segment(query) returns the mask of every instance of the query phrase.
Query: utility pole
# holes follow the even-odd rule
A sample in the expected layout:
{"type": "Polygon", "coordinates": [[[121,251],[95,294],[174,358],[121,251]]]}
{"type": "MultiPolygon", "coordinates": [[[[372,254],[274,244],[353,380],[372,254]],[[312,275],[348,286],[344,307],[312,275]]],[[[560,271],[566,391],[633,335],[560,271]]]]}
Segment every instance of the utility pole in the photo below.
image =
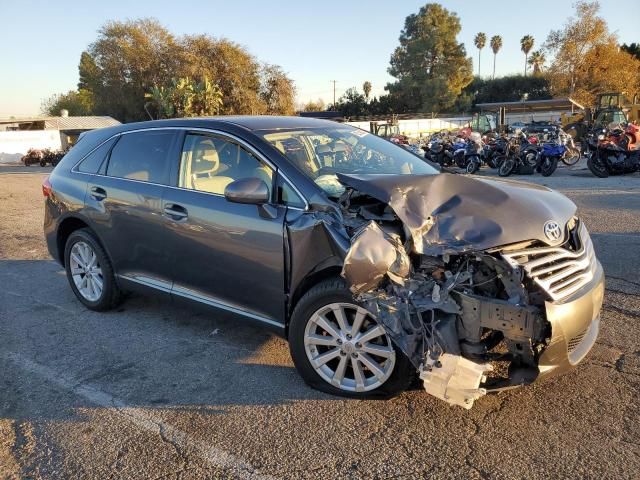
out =
{"type": "Polygon", "coordinates": [[[336,111],[336,80],[332,80],[329,82],[333,83],[333,110],[336,111]]]}

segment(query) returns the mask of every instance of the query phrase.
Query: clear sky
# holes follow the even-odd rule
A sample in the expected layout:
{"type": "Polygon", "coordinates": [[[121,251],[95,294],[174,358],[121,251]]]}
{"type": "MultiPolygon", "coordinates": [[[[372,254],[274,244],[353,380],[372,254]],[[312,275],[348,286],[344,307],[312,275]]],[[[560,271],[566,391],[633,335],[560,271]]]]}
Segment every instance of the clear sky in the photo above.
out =
{"type": "MultiPolygon", "coordinates": [[[[52,94],[74,89],[78,80],[77,67],[81,52],[96,38],[96,31],[107,20],[146,17],[155,17],[175,34],[204,33],[219,37],[226,37],[243,45],[260,60],[281,65],[295,81],[300,102],[321,98],[330,103],[333,94],[331,80],[337,80],[337,96],[352,85],[360,88],[366,79],[372,82],[374,95],[382,94],[384,85],[393,79],[386,72],[390,56],[395,47],[406,16],[417,11],[426,2],[414,0],[320,0],[306,1],[280,0],[270,1],[248,0],[101,0],[66,1],[0,0],[0,117],[38,114],[42,100],[52,94]]],[[[572,0],[498,1],[447,0],[440,3],[460,16],[463,29],[458,39],[464,42],[477,70],[477,51],[473,45],[473,36],[481,30],[489,37],[496,34],[503,36],[503,48],[497,59],[496,75],[522,72],[525,60],[519,46],[519,38],[530,33],[536,40],[535,50],[545,39],[550,29],[559,28],[573,11],[572,0]]],[[[601,0],[602,14],[622,43],[640,42],[637,14],[628,14],[620,1],[601,0]]],[[[482,54],[482,75],[489,75],[492,67],[492,54],[487,45],[482,54]]]]}

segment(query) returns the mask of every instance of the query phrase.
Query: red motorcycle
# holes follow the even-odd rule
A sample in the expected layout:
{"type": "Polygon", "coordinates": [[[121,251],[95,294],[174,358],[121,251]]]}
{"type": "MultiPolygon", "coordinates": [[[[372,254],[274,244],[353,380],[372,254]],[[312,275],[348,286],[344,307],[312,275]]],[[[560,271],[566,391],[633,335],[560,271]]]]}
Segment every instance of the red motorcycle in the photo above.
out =
{"type": "Polygon", "coordinates": [[[588,157],[587,166],[596,177],[605,178],[610,175],[632,173],[640,170],[640,127],[630,122],[625,128],[619,125],[605,130],[596,137],[595,133],[588,135],[587,139],[588,157]]]}

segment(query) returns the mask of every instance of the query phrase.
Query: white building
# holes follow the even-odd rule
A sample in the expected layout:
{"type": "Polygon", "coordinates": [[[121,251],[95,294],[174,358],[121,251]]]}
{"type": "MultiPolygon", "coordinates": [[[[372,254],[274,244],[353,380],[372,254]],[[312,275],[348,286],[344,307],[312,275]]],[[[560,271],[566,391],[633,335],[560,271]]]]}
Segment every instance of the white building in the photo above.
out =
{"type": "Polygon", "coordinates": [[[37,117],[0,119],[0,163],[10,163],[19,162],[21,157],[26,154],[30,148],[60,150],[74,144],[82,132],[121,124],[117,120],[107,116],[60,116],[58,117],[37,117]]]}

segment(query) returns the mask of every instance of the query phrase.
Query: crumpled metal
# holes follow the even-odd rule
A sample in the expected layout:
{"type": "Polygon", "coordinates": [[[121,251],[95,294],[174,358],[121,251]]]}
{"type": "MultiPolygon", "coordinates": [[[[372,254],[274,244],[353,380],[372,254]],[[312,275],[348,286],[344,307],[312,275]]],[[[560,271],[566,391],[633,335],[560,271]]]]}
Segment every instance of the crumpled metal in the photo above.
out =
{"type": "Polygon", "coordinates": [[[370,221],[358,230],[352,238],[351,246],[344,261],[342,275],[347,281],[353,294],[357,295],[375,288],[387,277],[397,284],[404,285],[404,280],[410,273],[410,260],[398,235],[383,231],[376,222],[370,221]]]}
{"type": "Polygon", "coordinates": [[[344,184],[358,191],[388,204],[399,218],[412,242],[415,253],[435,256],[445,254],[484,250],[525,240],[550,241],[544,236],[543,224],[552,220],[563,226],[575,215],[576,205],[564,196],[547,188],[493,179],[478,178],[442,173],[437,175],[350,175],[338,174],[338,179],[344,184]]]}

